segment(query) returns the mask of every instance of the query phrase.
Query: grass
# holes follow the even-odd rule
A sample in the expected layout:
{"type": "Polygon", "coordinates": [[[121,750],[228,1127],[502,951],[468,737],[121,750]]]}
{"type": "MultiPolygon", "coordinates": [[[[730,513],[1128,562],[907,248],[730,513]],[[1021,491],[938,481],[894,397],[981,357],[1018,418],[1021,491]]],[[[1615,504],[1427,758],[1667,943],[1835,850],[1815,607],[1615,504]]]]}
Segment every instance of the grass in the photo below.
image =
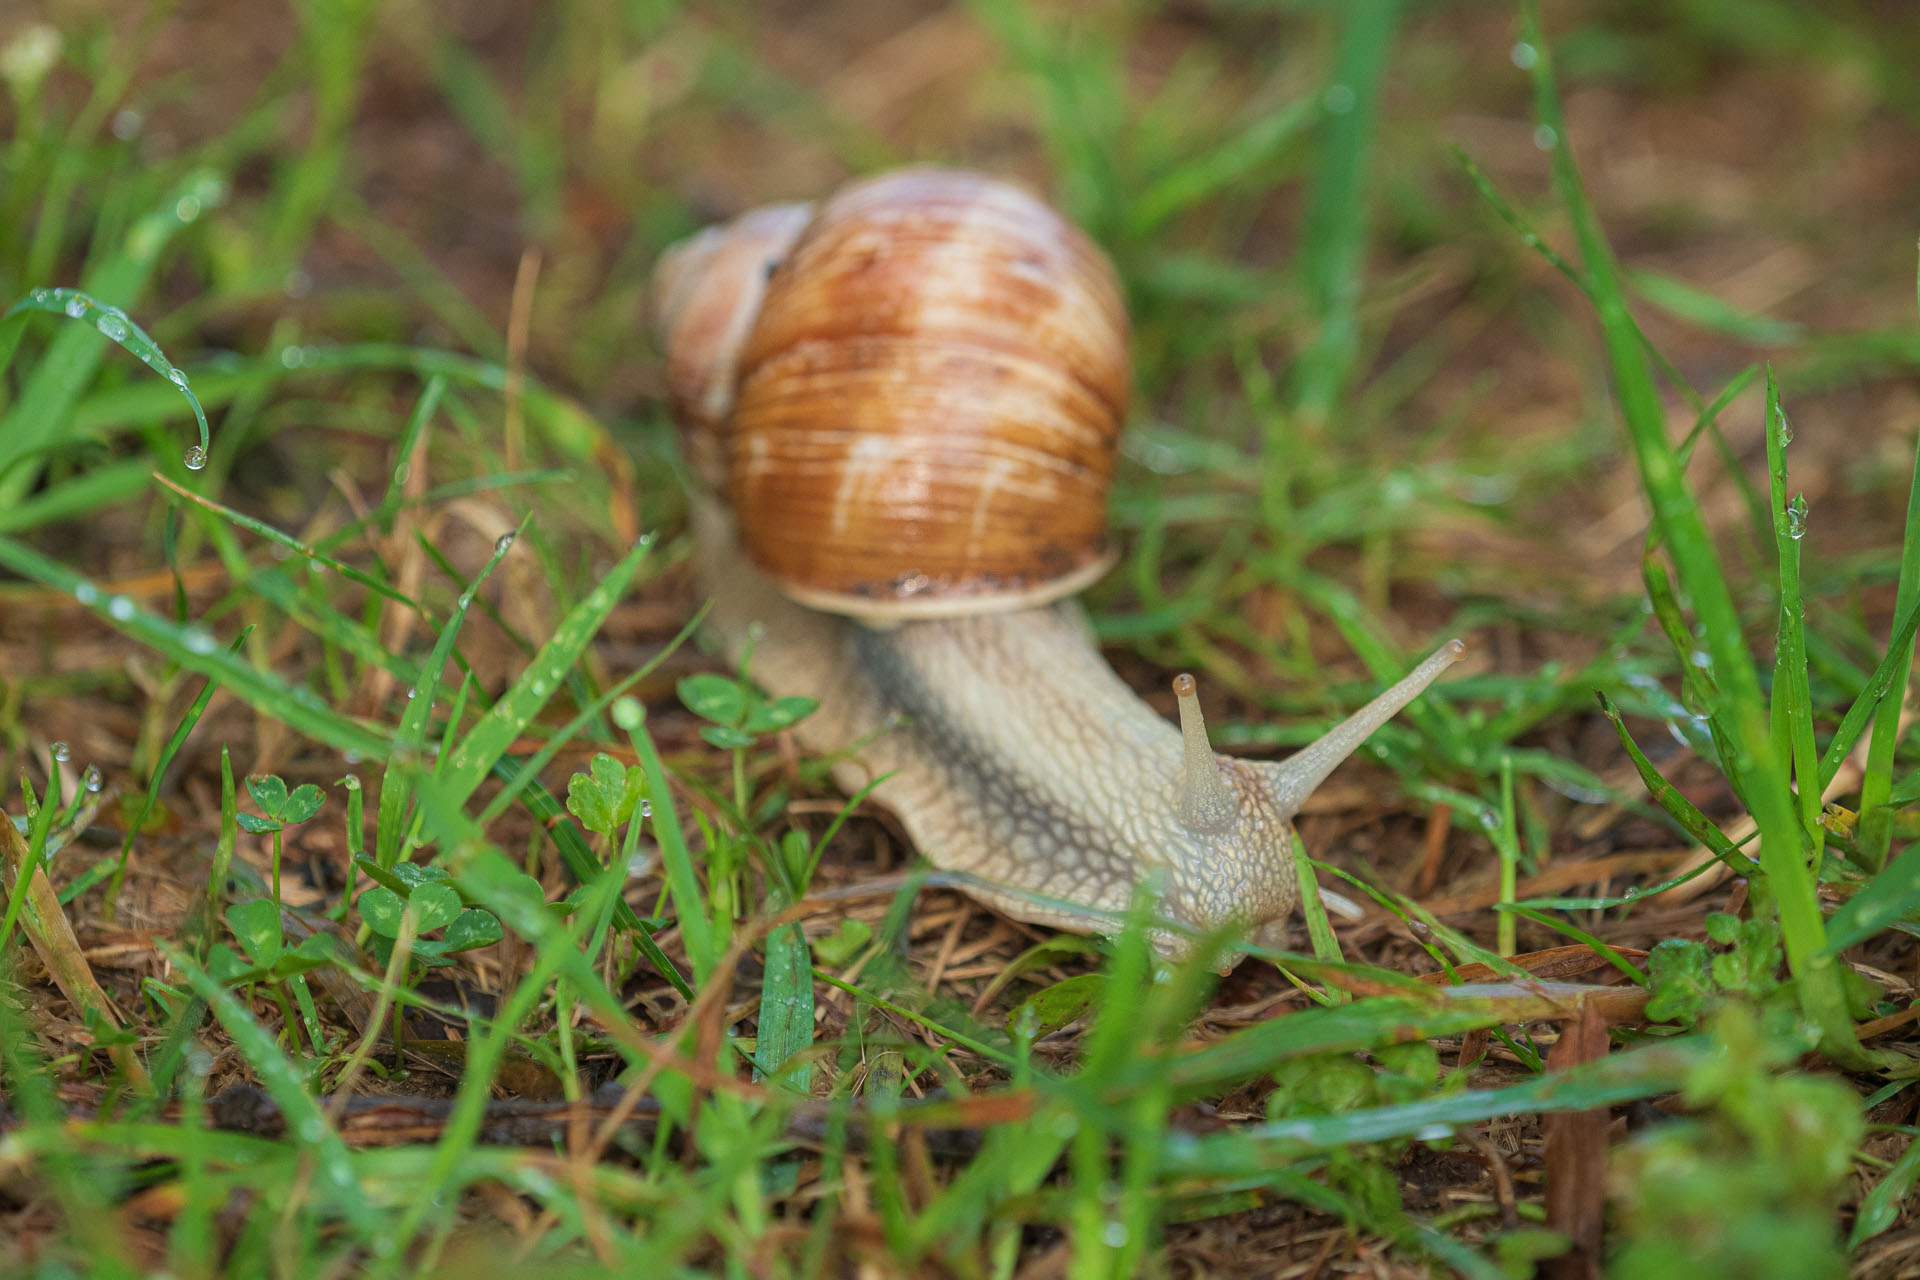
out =
{"type": "Polygon", "coordinates": [[[0,769],[11,782],[0,839],[0,1271],[36,1275],[625,1273],[1115,1275],[1358,1267],[1495,1277],[1604,1257],[1617,1275],[1892,1275],[1913,1264],[1912,939],[1920,934],[1916,762],[1899,717],[1920,611],[1920,472],[1899,399],[1919,362],[1909,225],[1870,195],[1912,143],[1911,34],[1774,4],[1735,24],[1705,0],[1632,24],[1594,6],[1356,5],[1187,17],[980,1],[897,25],[859,61],[722,10],[565,8],[479,34],[367,3],[229,14],[271,64],[169,62],[206,39],[205,16],[157,11],[142,27],[28,26],[0,57],[0,769]],[[914,854],[783,733],[811,711],[696,653],[678,460],[634,326],[652,258],[710,215],[904,159],[967,159],[1041,179],[1115,255],[1135,314],[1140,393],[1112,510],[1130,559],[1089,596],[1098,635],[1139,688],[1201,671],[1223,746],[1266,753],[1306,742],[1445,633],[1472,635],[1479,660],[1388,727],[1302,823],[1301,867],[1372,909],[1356,924],[1310,906],[1301,946],[1218,974],[1155,957],[1142,914],[1101,942],[1020,929],[872,861],[914,854]],[[1621,163],[1597,94],[1642,132],[1751,105],[1729,64],[1802,113],[1745,158],[1621,163]],[[1608,1122],[1627,1103],[1665,1122],[1621,1139],[1608,1122]],[[1765,200],[1713,203],[1731,173],[1765,200]]]}

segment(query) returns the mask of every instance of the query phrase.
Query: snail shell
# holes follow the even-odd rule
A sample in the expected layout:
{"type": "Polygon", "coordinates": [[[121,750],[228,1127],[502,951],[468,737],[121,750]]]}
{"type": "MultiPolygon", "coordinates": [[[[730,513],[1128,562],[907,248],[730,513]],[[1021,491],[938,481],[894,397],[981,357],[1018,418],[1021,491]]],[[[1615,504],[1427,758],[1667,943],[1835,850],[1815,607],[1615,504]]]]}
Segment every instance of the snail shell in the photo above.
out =
{"type": "Polygon", "coordinates": [[[762,210],[690,241],[663,267],[661,293],[671,398],[690,429],[690,453],[704,480],[729,497],[745,553],[783,592],[814,607],[875,618],[899,619],[1028,607],[1078,591],[1113,563],[1105,544],[1106,498],[1130,388],[1128,327],[1115,274],[1102,252],[1048,206],[1018,187],[968,172],[914,168],[844,187],[810,217],[806,205],[762,210]]]}

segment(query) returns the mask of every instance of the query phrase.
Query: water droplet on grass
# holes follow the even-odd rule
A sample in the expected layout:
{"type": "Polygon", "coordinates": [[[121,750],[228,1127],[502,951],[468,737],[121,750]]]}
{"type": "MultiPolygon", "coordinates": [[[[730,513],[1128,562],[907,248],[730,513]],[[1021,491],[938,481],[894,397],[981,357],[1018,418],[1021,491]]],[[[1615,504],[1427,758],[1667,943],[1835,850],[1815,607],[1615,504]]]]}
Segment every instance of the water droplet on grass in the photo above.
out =
{"type": "Polygon", "coordinates": [[[98,768],[90,765],[83,774],[82,782],[86,790],[91,793],[99,793],[103,788],[103,778],[98,768]]]}
{"type": "Polygon", "coordinates": [[[1559,140],[1556,132],[1551,126],[1543,124],[1534,129],[1533,142],[1537,149],[1544,151],[1552,151],[1559,140]]]}
{"type": "Polygon", "coordinates": [[[117,595],[108,600],[107,611],[112,618],[119,621],[128,621],[135,615],[136,609],[130,598],[122,595],[117,595]]]}
{"type": "Polygon", "coordinates": [[[64,307],[65,313],[71,318],[80,318],[84,316],[89,308],[89,303],[86,299],[79,297],[68,297],[64,307]]]}
{"type": "Polygon", "coordinates": [[[1513,65],[1522,70],[1530,70],[1538,63],[1538,51],[1532,44],[1525,42],[1519,42],[1514,45],[1510,51],[1510,57],[1513,65]]]}
{"type": "Polygon", "coordinates": [[[205,468],[208,460],[206,451],[198,445],[193,445],[187,450],[184,456],[184,464],[190,471],[199,471],[205,468]]]}
{"type": "Polygon", "coordinates": [[[516,532],[510,531],[498,537],[495,546],[496,554],[504,554],[512,548],[517,538],[516,532]]]}
{"type": "Polygon", "coordinates": [[[104,335],[117,342],[125,340],[129,335],[130,330],[124,317],[112,310],[104,310],[95,323],[98,330],[104,335]]]}
{"type": "Polygon", "coordinates": [[[50,753],[54,761],[65,763],[71,758],[71,750],[69,744],[64,741],[54,741],[50,747],[50,753]]]}

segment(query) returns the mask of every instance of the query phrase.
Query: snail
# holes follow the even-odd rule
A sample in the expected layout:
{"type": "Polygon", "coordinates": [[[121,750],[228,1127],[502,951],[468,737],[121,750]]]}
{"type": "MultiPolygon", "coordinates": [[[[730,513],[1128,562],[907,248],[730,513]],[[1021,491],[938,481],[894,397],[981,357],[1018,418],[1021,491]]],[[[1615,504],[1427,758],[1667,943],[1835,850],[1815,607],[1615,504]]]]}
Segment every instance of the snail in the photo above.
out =
{"type": "Polygon", "coordinates": [[[1075,594],[1114,563],[1105,541],[1105,498],[1130,389],[1129,330],[1115,271],[1098,247],[1037,197],[1005,181],[961,170],[905,169],[851,183],[820,204],[757,209],[670,247],[654,273],[652,306],[669,401],[697,482],[692,500],[696,563],[712,602],[707,625],[768,693],[819,700],[794,733],[809,751],[840,755],[835,782],[892,810],[923,854],[985,904],[1013,918],[1079,932],[1110,932],[1145,879],[1161,894],[1155,944],[1170,957],[1191,951],[1194,937],[1230,929],[1262,946],[1281,946],[1299,898],[1289,820],[1330,771],[1465,651],[1453,640],[1346,721],[1281,763],[1242,760],[1211,751],[1191,675],[1177,678],[1178,728],[1141,701],[1102,659],[1075,594]]]}

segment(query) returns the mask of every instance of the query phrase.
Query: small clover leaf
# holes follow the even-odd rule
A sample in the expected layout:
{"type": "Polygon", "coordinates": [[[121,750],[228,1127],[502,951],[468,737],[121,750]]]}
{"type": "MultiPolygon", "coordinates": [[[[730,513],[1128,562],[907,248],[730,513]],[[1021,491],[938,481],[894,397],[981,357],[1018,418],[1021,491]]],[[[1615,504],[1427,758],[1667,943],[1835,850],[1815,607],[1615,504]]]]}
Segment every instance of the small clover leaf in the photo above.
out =
{"type": "Polygon", "coordinates": [[[424,933],[439,929],[453,922],[464,908],[457,893],[450,885],[439,883],[426,883],[417,887],[410,896],[409,901],[416,913],[416,933],[424,933]]]}
{"type": "Polygon", "coordinates": [[[747,693],[737,681],[717,674],[701,673],[681,679],[676,688],[683,704],[697,715],[718,725],[737,726],[747,712],[747,693]]]}
{"type": "Polygon", "coordinates": [[[872,926],[861,920],[847,918],[842,920],[838,933],[813,940],[811,945],[816,958],[827,967],[838,967],[847,964],[871,940],[873,933],[872,926]]]}
{"type": "Polygon", "coordinates": [[[314,784],[303,784],[290,793],[284,781],[276,775],[257,775],[247,779],[246,788],[263,815],[236,814],[240,825],[251,833],[270,833],[309,820],[318,812],[324,803],[324,792],[314,784]]]}
{"type": "Polygon", "coordinates": [[[325,795],[316,784],[308,783],[297,787],[287,799],[279,814],[281,821],[287,825],[302,823],[314,817],[324,804],[325,795]]]}
{"type": "Polygon", "coordinates": [[[498,919],[491,912],[478,908],[467,908],[447,927],[444,938],[448,952],[464,951],[499,943],[504,937],[504,931],[498,919]]]}
{"type": "Polygon", "coordinates": [[[263,898],[236,904],[226,911],[226,919],[235,936],[256,965],[271,966],[280,958],[284,947],[280,907],[270,899],[263,898]]]}
{"type": "Polygon", "coordinates": [[[250,795],[263,812],[271,816],[278,816],[290,796],[285,781],[276,775],[258,775],[247,778],[245,785],[250,795]]]}
{"type": "Polygon", "coordinates": [[[786,729],[815,711],[819,704],[817,699],[798,695],[778,698],[772,702],[756,705],[745,717],[741,726],[752,732],[765,733],[786,729]]]}
{"type": "Polygon", "coordinates": [[[1691,1025],[1705,1013],[1714,994],[1709,953],[1703,943],[1669,938],[1658,943],[1650,951],[1647,960],[1652,993],[1645,1010],[1648,1019],[1654,1021],[1676,1021],[1691,1025]]]}
{"type": "Polygon", "coordinates": [[[569,781],[566,807],[588,831],[609,835],[630,819],[645,790],[644,772],[640,767],[624,765],[611,755],[600,753],[593,756],[588,773],[573,774],[569,781]]]}
{"type": "Polygon", "coordinates": [[[385,938],[392,939],[399,935],[404,904],[400,896],[384,886],[376,885],[363,892],[357,903],[362,918],[373,932],[385,938]]]}
{"type": "Polygon", "coordinates": [[[717,747],[725,749],[738,749],[752,746],[755,740],[753,735],[736,728],[719,725],[702,726],[700,731],[702,738],[717,747]]]}

